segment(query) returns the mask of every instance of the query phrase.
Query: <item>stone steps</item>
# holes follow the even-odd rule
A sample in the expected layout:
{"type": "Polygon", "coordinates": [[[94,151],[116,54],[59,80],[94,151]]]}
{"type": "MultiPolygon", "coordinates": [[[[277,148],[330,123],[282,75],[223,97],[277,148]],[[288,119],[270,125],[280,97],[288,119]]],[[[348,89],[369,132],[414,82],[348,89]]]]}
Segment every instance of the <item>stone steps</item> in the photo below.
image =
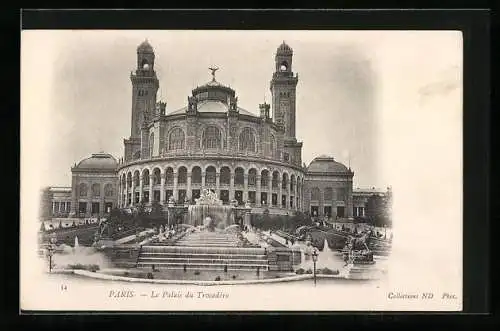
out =
{"type": "Polygon", "coordinates": [[[264,249],[257,248],[239,247],[240,241],[236,235],[224,233],[202,232],[204,233],[195,232],[186,235],[173,244],[173,246],[143,246],[137,262],[137,267],[152,267],[166,269],[185,269],[223,270],[226,268],[229,270],[251,270],[255,271],[259,269],[263,271],[269,269],[267,257],[264,249]]]}
{"type": "Polygon", "coordinates": [[[226,244],[218,243],[209,243],[211,244],[203,243],[177,243],[176,246],[193,247],[238,247],[238,244],[234,243],[224,243],[226,244]]]}

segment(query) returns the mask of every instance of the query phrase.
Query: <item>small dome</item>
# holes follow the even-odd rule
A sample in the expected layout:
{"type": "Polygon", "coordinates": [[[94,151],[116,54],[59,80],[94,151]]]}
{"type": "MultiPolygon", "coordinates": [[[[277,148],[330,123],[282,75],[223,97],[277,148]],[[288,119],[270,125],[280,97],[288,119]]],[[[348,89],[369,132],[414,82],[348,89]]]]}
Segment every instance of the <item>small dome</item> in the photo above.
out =
{"type": "Polygon", "coordinates": [[[92,154],[92,156],[81,161],[78,164],[75,168],[78,169],[101,170],[107,171],[111,171],[116,169],[118,165],[116,159],[112,155],[104,153],[98,153],[96,154],[92,154]]]}
{"type": "Polygon", "coordinates": [[[153,53],[154,51],[152,47],[146,39],[146,40],[141,43],[137,48],[138,53],[139,52],[148,53],[153,53]]]}
{"type": "Polygon", "coordinates": [[[277,55],[292,55],[293,53],[293,51],[291,47],[289,46],[283,41],[283,43],[278,47],[277,51],[277,55]]]}
{"type": "Polygon", "coordinates": [[[326,155],[322,155],[317,157],[311,162],[307,168],[307,173],[348,173],[349,169],[345,165],[334,160],[334,158],[326,155]]]}

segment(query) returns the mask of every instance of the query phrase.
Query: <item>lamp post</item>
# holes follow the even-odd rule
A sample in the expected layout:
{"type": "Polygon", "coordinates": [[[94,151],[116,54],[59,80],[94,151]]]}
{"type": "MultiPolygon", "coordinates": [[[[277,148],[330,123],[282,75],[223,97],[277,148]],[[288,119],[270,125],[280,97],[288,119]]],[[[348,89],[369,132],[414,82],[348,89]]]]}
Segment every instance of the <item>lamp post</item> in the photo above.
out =
{"type": "Polygon", "coordinates": [[[52,268],[52,258],[54,251],[54,247],[53,249],[52,244],[50,244],[48,248],[49,265],[49,273],[51,272],[52,268]]]}
{"type": "Polygon", "coordinates": [[[384,224],[384,239],[388,239],[386,237],[386,232],[387,226],[388,225],[384,224]]]}
{"type": "Polygon", "coordinates": [[[54,253],[55,249],[55,244],[57,240],[58,239],[54,236],[53,235],[50,239],[50,242],[47,249],[48,253],[49,261],[49,272],[51,272],[52,268],[52,257],[54,253]]]}
{"type": "Polygon", "coordinates": [[[316,287],[316,263],[318,259],[318,252],[316,248],[314,248],[312,253],[313,267],[313,272],[314,284],[316,287]]]}

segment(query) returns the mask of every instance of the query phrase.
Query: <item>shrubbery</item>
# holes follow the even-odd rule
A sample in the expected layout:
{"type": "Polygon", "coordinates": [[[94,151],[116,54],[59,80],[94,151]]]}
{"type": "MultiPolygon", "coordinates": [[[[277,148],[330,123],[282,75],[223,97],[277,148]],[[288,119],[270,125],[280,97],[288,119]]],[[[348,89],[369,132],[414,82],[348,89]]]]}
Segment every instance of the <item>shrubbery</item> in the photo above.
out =
{"type": "Polygon", "coordinates": [[[305,270],[302,268],[300,268],[295,271],[295,272],[297,275],[301,275],[305,273],[305,270]]]}
{"type": "Polygon", "coordinates": [[[339,270],[332,270],[328,268],[324,267],[326,268],[320,269],[319,270],[318,268],[317,273],[328,275],[337,275],[339,274],[339,270]]]}
{"type": "Polygon", "coordinates": [[[72,265],[68,265],[68,268],[74,270],[85,270],[93,272],[100,270],[100,269],[99,265],[93,264],[88,265],[80,264],[76,264],[72,265]]]}
{"type": "MultiPolygon", "coordinates": [[[[337,275],[339,274],[339,270],[334,270],[324,267],[326,268],[317,269],[316,272],[317,274],[332,275],[337,275]]],[[[299,268],[294,272],[298,275],[307,274],[312,274],[313,272],[311,269],[305,270],[303,268],[299,268]]]]}
{"type": "Polygon", "coordinates": [[[264,230],[270,230],[287,229],[293,231],[297,228],[304,225],[312,225],[312,220],[310,216],[300,212],[298,212],[293,215],[289,216],[285,215],[270,215],[267,213],[260,215],[252,215],[251,225],[259,229],[264,230]]]}

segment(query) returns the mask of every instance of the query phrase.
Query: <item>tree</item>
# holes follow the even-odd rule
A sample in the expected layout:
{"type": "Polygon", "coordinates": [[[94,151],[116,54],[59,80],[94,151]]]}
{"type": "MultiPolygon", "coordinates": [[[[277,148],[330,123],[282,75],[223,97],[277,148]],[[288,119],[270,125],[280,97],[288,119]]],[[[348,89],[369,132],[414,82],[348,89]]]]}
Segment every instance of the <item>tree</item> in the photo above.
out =
{"type": "Polygon", "coordinates": [[[151,206],[151,210],[149,215],[150,221],[157,223],[165,223],[166,219],[164,214],[163,207],[158,201],[154,201],[151,206]]]}
{"type": "Polygon", "coordinates": [[[298,211],[293,216],[288,219],[288,225],[287,227],[292,230],[294,230],[301,226],[305,226],[312,225],[312,219],[309,214],[298,211]]]}
{"type": "Polygon", "coordinates": [[[367,200],[366,211],[366,215],[369,220],[373,225],[381,227],[385,225],[392,226],[391,215],[392,195],[390,194],[383,196],[374,194],[367,200]]]}
{"type": "Polygon", "coordinates": [[[163,207],[158,201],[154,201],[151,206],[151,210],[150,215],[152,215],[154,217],[163,217],[163,207]]]}

